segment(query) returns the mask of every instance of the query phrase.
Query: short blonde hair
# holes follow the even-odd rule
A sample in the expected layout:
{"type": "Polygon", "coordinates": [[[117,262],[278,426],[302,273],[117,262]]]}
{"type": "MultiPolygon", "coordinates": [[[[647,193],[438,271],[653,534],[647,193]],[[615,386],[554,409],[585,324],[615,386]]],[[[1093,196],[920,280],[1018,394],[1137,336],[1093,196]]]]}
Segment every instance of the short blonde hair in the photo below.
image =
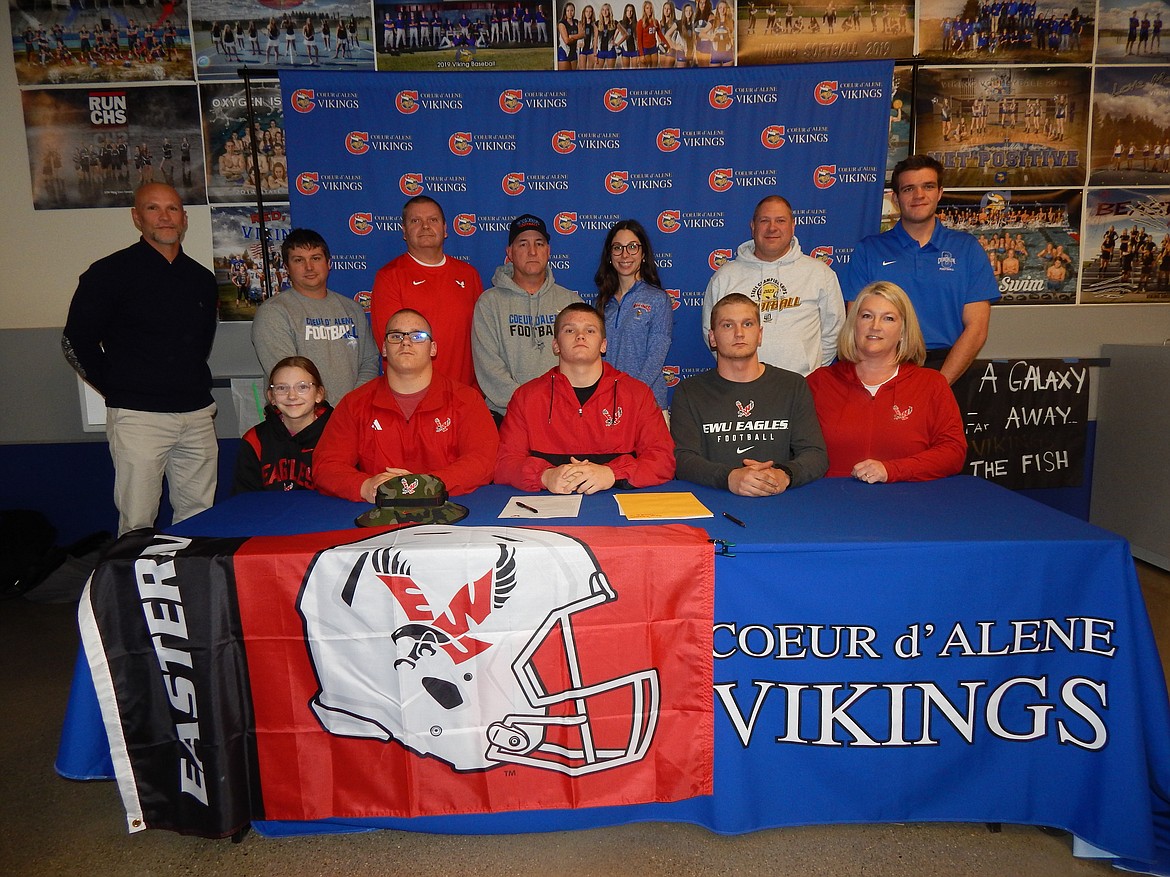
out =
{"type": "Polygon", "coordinates": [[[896,360],[899,364],[910,361],[922,366],[926,356],[925,342],[912,304],[906,292],[898,285],[888,281],[875,281],[862,288],[854,300],[838,337],[837,350],[840,359],[856,363],[859,359],[855,339],[857,317],[864,299],[869,296],[878,296],[893,306],[903,320],[903,330],[896,349],[896,360]]]}
{"type": "Polygon", "coordinates": [[[710,317],[710,325],[708,328],[713,331],[716,327],[720,311],[725,308],[735,305],[745,305],[753,308],[757,322],[760,320],[760,312],[759,305],[749,297],[741,293],[732,292],[718,300],[713,306],[710,317]]]}

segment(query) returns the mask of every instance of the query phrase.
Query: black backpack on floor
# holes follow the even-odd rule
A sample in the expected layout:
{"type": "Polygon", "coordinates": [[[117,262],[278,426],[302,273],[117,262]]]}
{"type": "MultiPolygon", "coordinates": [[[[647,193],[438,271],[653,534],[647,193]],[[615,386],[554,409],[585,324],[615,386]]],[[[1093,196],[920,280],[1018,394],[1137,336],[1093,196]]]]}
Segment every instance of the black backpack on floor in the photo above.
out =
{"type": "Polygon", "coordinates": [[[95,532],[68,546],[60,547],[56,545],[57,530],[42,513],[32,510],[0,510],[0,600],[22,595],[35,602],[75,602],[79,597],[86,581],[106,549],[115,540],[108,531],[95,532]]]}

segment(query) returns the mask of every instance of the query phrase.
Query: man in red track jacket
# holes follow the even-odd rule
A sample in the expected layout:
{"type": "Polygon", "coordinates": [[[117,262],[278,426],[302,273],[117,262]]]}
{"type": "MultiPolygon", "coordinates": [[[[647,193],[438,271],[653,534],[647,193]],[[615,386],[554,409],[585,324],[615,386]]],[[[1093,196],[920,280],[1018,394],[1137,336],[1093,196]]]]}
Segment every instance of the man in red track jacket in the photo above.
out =
{"type": "Polygon", "coordinates": [[[434,371],[432,363],[438,348],[428,321],[415,310],[402,309],[389,318],[382,348],[386,376],[373,379],[352,391],[340,400],[313,454],[316,489],[325,494],[356,501],[376,502],[377,486],[397,475],[425,473],[439,477],[451,495],[465,494],[490,481],[499,441],[493,420],[479,392],[434,371]]]}
{"type": "Polygon", "coordinates": [[[594,309],[580,302],[564,307],[555,320],[553,347],[559,364],[542,376],[522,385],[514,394],[501,427],[501,443],[495,469],[495,481],[531,491],[546,489],[554,493],[592,493],[614,487],[644,487],[660,484],[674,477],[673,444],[666,423],[648,386],[602,361],[605,345],[605,325],[594,309]]]}

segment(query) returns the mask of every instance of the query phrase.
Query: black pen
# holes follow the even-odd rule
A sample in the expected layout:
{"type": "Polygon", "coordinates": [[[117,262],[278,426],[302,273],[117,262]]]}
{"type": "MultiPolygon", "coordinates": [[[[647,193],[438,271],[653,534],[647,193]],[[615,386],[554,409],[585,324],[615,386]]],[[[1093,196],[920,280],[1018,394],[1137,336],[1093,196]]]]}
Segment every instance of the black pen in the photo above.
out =
{"type": "Polygon", "coordinates": [[[533,507],[522,502],[517,501],[517,505],[521,508],[535,514],[539,514],[539,510],[533,507]]]}
{"type": "Polygon", "coordinates": [[[723,516],[735,524],[741,527],[746,528],[746,524],[741,520],[737,518],[726,512],[722,512],[723,516]]]}

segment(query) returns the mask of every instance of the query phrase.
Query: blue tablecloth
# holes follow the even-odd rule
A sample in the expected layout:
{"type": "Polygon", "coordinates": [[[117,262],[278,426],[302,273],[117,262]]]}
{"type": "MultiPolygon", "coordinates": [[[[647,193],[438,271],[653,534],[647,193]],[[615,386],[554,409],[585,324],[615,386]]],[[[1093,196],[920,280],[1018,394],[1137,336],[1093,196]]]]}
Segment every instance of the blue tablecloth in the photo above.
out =
{"type": "MultiPolygon", "coordinates": [[[[691,490],[715,515],[692,522],[733,546],[716,559],[715,662],[716,733],[715,795],[670,804],[413,819],[379,819],[257,824],[270,834],[391,828],[450,833],[482,833],[569,829],[647,820],[696,822],[723,834],[796,824],[902,821],[1006,822],[1061,827],[1136,866],[1170,868],[1170,710],[1156,648],[1126,540],[978,479],[959,477],[923,484],[865,485],[849,479],[825,479],[771,499],[749,499],[677,482],[660,490],[691,490]],[[747,524],[742,528],[721,515],[725,511],[747,524]]],[[[174,528],[186,536],[279,535],[346,528],[365,506],[304,493],[241,495],[174,528]]],[[[62,775],[83,778],[112,775],[86,666],[80,662],[57,766],[62,775]]],[[[577,520],[538,520],[535,525],[621,525],[613,494],[585,497],[577,520]]],[[[494,523],[514,490],[492,485],[463,500],[471,510],[467,525],[494,523]]]]}

